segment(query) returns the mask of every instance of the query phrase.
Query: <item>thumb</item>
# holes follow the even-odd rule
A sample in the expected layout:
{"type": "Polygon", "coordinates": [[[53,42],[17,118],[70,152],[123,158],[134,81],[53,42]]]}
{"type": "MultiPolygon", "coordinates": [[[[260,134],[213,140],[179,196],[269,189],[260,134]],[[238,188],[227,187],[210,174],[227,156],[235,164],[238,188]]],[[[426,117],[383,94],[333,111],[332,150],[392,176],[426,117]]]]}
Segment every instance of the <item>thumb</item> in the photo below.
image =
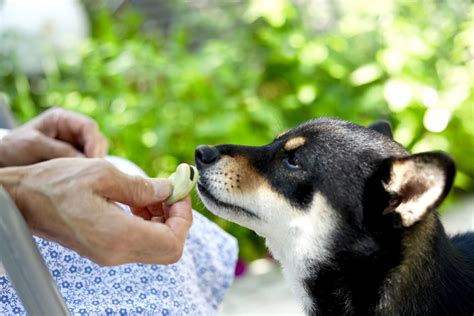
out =
{"type": "Polygon", "coordinates": [[[132,207],[142,207],[161,202],[167,199],[172,192],[172,188],[169,181],[165,179],[145,178],[146,177],[128,175],[116,169],[116,172],[111,173],[110,179],[107,182],[108,185],[101,185],[102,189],[100,189],[102,196],[111,200],[125,204],[132,207]]]}
{"type": "Polygon", "coordinates": [[[83,157],[83,154],[77,150],[71,145],[62,141],[57,140],[46,136],[41,134],[39,138],[38,142],[35,143],[35,147],[36,147],[34,151],[41,159],[46,160],[63,157],[83,157]]]}

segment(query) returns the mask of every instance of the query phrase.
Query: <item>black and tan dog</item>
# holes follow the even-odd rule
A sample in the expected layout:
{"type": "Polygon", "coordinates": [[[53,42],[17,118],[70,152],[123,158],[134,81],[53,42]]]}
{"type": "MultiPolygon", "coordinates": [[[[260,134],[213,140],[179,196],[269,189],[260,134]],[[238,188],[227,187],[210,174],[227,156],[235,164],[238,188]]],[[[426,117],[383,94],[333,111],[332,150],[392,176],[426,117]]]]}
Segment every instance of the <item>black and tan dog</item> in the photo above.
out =
{"type": "Polygon", "coordinates": [[[452,185],[455,172],[453,161],[445,154],[434,152],[413,155],[392,139],[390,125],[380,122],[366,128],[342,120],[323,118],[303,124],[279,136],[267,146],[255,147],[233,145],[201,146],[196,149],[196,164],[201,175],[198,191],[206,206],[215,214],[249,228],[265,238],[268,246],[275,258],[282,264],[286,278],[290,281],[295,292],[302,300],[307,314],[328,315],[474,315],[474,233],[448,238],[434,210],[446,196],[452,185]]]}

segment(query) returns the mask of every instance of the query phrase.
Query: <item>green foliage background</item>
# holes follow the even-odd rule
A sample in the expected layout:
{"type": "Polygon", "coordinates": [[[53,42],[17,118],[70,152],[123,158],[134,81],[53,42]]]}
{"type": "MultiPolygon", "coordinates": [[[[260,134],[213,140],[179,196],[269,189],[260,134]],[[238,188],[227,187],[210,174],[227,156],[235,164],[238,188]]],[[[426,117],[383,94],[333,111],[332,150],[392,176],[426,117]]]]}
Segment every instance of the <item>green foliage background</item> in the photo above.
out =
{"type": "MultiPolygon", "coordinates": [[[[112,14],[102,2],[86,2],[92,26],[92,38],[82,47],[79,61],[57,59],[53,65],[46,68],[44,75],[29,78],[16,67],[14,57],[8,54],[0,59],[0,93],[8,98],[19,121],[24,122],[53,104],[84,113],[96,119],[110,141],[111,153],[128,158],[141,166],[150,176],[168,176],[180,162],[193,162],[193,150],[198,144],[241,143],[255,145],[267,143],[279,132],[309,119],[320,116],[336,116],[364,125],[381,118],[391,120],[397,140],[415,152],[435,149],[449,152],[455,159],[459,168],[454,196],[474,191],[474,101],[474,4],[469,1],[417,1],[397,0],[375,1],[368,5],[363,1],[332,2],[332,17],[309,17],[309,7],[282,0],[231,3],[197,11],[189,1],[169,2],[170,16],[154,27],[146,27],[147,17],[129,5],[112,14]],[[442,131],[436,132],[426,130],[430,123],[442,131]],[[449,124],[444,129],[442,121],[447,119],[449,124]]],[[[239,238],[242,258],[250,260],[266,254],[262,243],[252,232],[212,216],[195,196],[194,206],[239,238]]]]}

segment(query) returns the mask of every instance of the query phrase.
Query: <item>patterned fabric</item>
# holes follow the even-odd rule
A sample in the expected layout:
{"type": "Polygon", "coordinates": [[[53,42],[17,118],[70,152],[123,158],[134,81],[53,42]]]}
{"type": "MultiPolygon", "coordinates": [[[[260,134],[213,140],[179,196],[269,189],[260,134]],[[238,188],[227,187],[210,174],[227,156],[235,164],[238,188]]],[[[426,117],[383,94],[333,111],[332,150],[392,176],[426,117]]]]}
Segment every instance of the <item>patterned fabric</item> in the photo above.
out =
{"type": "MultiPolygon", "coordinates": [[[[233,279],[237,255],[237,244],[235,239],[198,213],[194,212],[194,221],[186,242],[183,256],[178,263],[169,265],[129,264],[116,267],[102,267],[58,244],[35,237],[38,247],[60,290],[72,315],[133,315],[137,314],[170,315],[214,315],[233,279]]],[[[25,311],[15,292],[7,275],[0,275],[0,313],[6,315],[25,314],[25,311]]]]}

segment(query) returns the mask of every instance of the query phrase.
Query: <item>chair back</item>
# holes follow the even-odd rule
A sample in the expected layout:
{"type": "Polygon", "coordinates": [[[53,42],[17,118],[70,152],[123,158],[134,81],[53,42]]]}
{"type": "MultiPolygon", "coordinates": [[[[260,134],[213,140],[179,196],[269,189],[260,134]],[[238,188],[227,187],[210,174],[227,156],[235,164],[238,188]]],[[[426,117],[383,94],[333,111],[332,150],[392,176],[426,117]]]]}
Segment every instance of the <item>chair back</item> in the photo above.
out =
{"type": "Polygon", "coordinates": [[[2,186],[0,186],[0,259],[28,315],[69,315],[68,310],[60,293],[35,243],[23,217],[18,209],[2,186]]]}
{"type": "Polygon", "coordinates": [[[10,108],[6,102],[0,97],[0,128],[7,129],[13,129],[16,125],[15,121],[11,112],[10,108]]]}

